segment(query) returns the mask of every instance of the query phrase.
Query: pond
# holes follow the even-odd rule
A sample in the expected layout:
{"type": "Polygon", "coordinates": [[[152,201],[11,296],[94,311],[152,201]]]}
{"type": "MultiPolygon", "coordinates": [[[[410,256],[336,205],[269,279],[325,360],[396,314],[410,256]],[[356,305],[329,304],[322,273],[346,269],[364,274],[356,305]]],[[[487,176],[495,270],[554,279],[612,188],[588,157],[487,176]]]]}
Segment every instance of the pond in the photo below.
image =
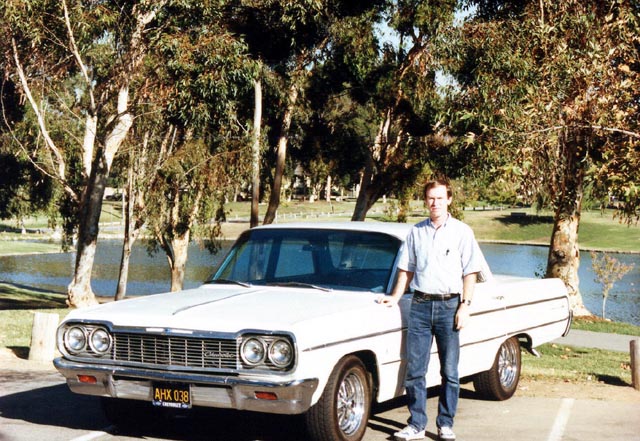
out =
{"type": "MultiPolygon", "coordinates": [[[[53,253],[47,254],[12,256],[0,256],[0,280],[33,288],[65,292],[73,269],[74,253],[53,253]]],[[[548,248],[537,246],[494,244],[482,243],[481,247],[493,273],[530,277],[543,273],[546,263],[548,248]]],[[[624,263],[634,263],[635,267],[614,285],[606,303],[606,315],[609,319],[640,325],[640,254],[615,254],[616,259],[624,263]]],[[[166,258],[162,252],[149,256],[143,244],[138,244],[132,253],[127,294],[144,295],[168,291],[170,287],[170,273],[166,258]]],[[[113,296],[115,292],[121,251],[121,242],[117,240],[101,240],[98,246],[92,281],[94,292],[99,296],[113,296]]],[[[222,251],[214,255],[194,244],[190,246],[185,282],[185,288],[197,287],[209,277],[223,257],[231,242],[224,242],[222,251]]],[[[590,311],[597,315],[601,314],[602,286],[594,280],[590,254],[583,251],[579,271],[580,287],[584,303],[590,311]]]]}

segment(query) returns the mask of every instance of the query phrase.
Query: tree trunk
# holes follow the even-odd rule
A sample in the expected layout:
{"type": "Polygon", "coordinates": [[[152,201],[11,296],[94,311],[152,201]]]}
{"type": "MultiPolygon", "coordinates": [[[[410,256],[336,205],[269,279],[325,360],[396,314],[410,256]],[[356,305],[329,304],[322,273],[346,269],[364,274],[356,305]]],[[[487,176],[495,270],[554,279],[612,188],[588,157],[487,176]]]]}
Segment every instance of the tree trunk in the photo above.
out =
{"type": "Polygon", "coordinates": [[[570,213],[560,212],[556,212],[554,225],[548,257],[547,273],[547,277],[556,277],[562,279],[567,287],[571,301],[572,309],[581,308],[582,304],[579,288],[579,283],[578,270],[580,262],[580,256],[577,243],[579,220],[579,212],[570,213]]]}
{"type": "MultiPolygon", "coordinates": [[[[116,301],[124,299],[126,295],[130,257],[135,239],[131,237],[128,231],[126,231],[123,243],[119,272],[117,288],[114,300],[116,301]]],[[[126,226],[125,230],[129,230],[126,226]]]]}
{"type": "Polygon", "coordinates": [[[115,154],[124,141],[133,123],[133,117],[127,112],[128,106],[128,86],[120,88],[118,99],[118,115],[112,131],[107,134],[104,147],[97,150],[96,157],[84,191],[81,197],[80,206],[78,236],[74,274],[73,278],[68,287],[68,293],[67,304],[72,307],[80,307],[89,306],[97,303],[96,299],[90,284],[99,230],[99,224],[103,198],[112,162],[115,154]]]}
{"type": "Polygon", "coordinates": [[[181,291],[183,288],[185,274],[186,264],[188,257],[188,247],[190,240],[190,233],[188,229],[184,234],[172,238],[171,242],[172,254],[167,254],[171,271],[171,292],[181,291]]]}
{"type": "Polygon", "coordinates": [[[134,221],[135,190],[134,192],[134,174],[132,162],[130,164],[128,172],[128,182],[126,194],[126,200],[123,193],[123,201],[124,207],[123,209],[125,222],[124,225],[125,230],[119,272],[117,288],[114,300],[118,301],[125,298],[127,287],[130,258],[133,246],[141,231],[144,222],[140,219],[134,221]]]}
{"type": "Polygon", "coordinates": [[[298,94],[298,89],[296,85],[292,84],[289,91],[289,103],[282,120],[280,137],[278,141],[277,152],[276,167],[273,182],[273,187],[271,192],[268,206],[263,223],[270,224],[274,222],[277,210],[279,206],[281,189],[286,161],[286,153],[288,141],[288,137],[293,113],[298,94]]]}
{"type": "Polygon", "coordinates": [[[259,224],[259,211],[260,161],[260,146],[261,126],[262,104],[262,89],[260,80],[254,80],[254,86],[255,106],[254,110],[253,131],[252,160],[252,195],[251,204],[250,227],[251,229],[259,224]]]}
{"type": "Polygon", "coordinates": [[[325,184],[325,200],[331,205],[332,181],[331,175],[328,175],[325,184]]]}
{"type": "Polygon", "coordinates": [[[558,168],[561,174],[558,178],[557,191],[555,205],[555,217],[548,257],[546,277],[556,277],[563,280],[567,288],[572,309],[576,315],[585,315],[590,313],[584,307],[579,289],[579,279],[578,272],[580,261],[580,256],[578,244],[578,235],[585,170],[585,163],[583,159],[586,148],[587,137],[581,132],[574,133],[570,132],[559,140],[562,153],[561,157],[564,164],[558,168]]]}
{"type": "Polygon", "coordinates": [[[374,165],[373,160],[370,155],[367,158],[360,184],[360,187],[353,214],[352,215],[351,221],[365,221],[366,215],[372,204],[370,200],[370,195],[369,190],[372,182],[374,165]]]}
{"type": "Polygon", "coordinates": [[[71,307],[83,307],[98,304],[93,292],[90,284],[99,230],[99,220],[102,208],[102,203],[108,172],[104,159],[100,158],[94,166],[88,183],[81,197],[75,266],[73,279],[69,285],[67,303],[71,307]]]}
{"type": "Polygon", "coordinates": [[[382,157],[383,145],[387,142],[391,121],[392,112],[388,108],[385,118],[380,124],[374,145],[372,146],[371,151],[367,156],[355,208],[351,220],[354,221],[364,221],[369,210],[377,200],[379,191],[372,187],[374,179],[376,165],[376,161],[380,161],[382,157]]]}

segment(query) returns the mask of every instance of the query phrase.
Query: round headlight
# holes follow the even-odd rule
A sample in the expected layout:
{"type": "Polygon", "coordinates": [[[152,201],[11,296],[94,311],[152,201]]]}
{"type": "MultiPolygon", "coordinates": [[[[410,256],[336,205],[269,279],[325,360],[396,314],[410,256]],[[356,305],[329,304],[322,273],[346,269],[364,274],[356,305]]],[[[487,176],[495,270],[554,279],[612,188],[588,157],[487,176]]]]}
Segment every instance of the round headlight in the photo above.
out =
{"type": "Polygon", "coordinates": [[[284,367],[288,366],[291,362],[293,358],[293,350],[291,345],[288,341],[283,339],[279,339],[272,343],[269,349],[269,359],[275,366],[280,367],[284,367]]]}
{"type": "Polygon", "coordinates": [[[250,365],[256,365],[262,362],[265,358],[265,348],[263,342],[256,338],[251,338],[243,342],[241,349],[241,356],[244,362],[250,365]]]}
{"type": "Polygon", "coordinates": [[[85,349],[86,343],[86,337],[85,333],[83,329],[79,327],[71,327],[65,332],[64,337],[65,347],[71,352],[77,353],[85,349]]]}
{"type": "Polygon", "coordinates": [[[106,353],[110,350],[112,341],[111,336],[105,329],[101,328],[96,328],[90,335],[89,343],[92,350],[101,355],[106,353]]]}

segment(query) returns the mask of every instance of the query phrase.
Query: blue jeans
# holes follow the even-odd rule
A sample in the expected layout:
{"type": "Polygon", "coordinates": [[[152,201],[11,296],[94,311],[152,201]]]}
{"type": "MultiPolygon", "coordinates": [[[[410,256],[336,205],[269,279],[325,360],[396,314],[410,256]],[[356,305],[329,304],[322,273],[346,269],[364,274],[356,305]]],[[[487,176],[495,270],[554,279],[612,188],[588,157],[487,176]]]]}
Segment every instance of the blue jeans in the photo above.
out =
{"type": "Polygon", "coordinates": [[[407,338],[407,367],[405,385],[408,398],[408,406],[410,413],[409,424],[420,430],[424,430],[427,424],[427,415],[426,410],[427,392],[425,376],[427,372],[432,344],[434,337],[437,345],[440,364],[440,374],[442,379],[436,423],[437,427],[453,427],[453,421],[457,408],[460,386],[458,374],[458,366],[460,349],[459,338],[459,332],[455,328],[455,316],[459,303],[459,298],[455,297],[446,301],[414,299],[411,306],[407,338]]]}

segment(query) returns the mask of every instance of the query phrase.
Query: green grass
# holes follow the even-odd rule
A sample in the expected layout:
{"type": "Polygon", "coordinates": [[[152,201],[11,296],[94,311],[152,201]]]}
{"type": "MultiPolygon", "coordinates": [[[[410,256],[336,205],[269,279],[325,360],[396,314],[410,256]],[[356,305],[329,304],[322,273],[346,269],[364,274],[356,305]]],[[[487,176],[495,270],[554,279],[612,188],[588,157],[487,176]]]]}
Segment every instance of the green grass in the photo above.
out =
{"type": "Polygon", "coordinates": [[[61,320],[69,311],[65,304],[66,296],[61,294],[42,292],[0,282],[0,347],[8,348],[20,354],[24,353],[30,345],[31,330],[35,313],[40,312],[58,314],[61,320]]]}
{"type": "MultiPolygon", "coordinates": [[[[478,240],[515,242],[548,245],[553,231],[553,213],[546,212],[537,214],[533,209],[517,209],[500,212],[496,211],[464,211],[464,221],[472,227],[478,240]],[[525,212],[528,216],[521,218],[511,216],[511,211],[525,212]]],[[[603,212],[586,211],[582,213],[579,229],[579,245],[581,249],[608,250],[623,252],[640,252],[640,226],[635,224],[630,225],[622,224],[617,220],[613,218],[613,210],[603,212]]]]}
{"type": "Polygon", "coordinates": [[[6,240],[0,239],[0,255],[30,254],[37,253],[47,253],[60,252],[61,250],[60,244],[46,240],[38,241],[28,241],[6,240]]]}
{"type": "MultiPolygon", "coordinates": [[[[579,348],[551,343],[540,345],[536,350],[542,355],[538,358],[525,351],[522,352],[522,377],[526,379],[540,379],[576,382],[591,382],[595,381],[614,385],[631,386],[630,356],[628,352],[609,351],[592,348],[579,348]]],[[[572,324],[572,329],[637,336],[640,336],[640,326],[623,323],[607,321],[597,317],[575,317],[572,324]]]]}
{"type": "Polygon", "coordinates": [[[575,382],[587,382],[596,381],[614,385],[631,386],[631,378],[629,353],[611,351],[589,348],[578,348],[548,343],[535,348],[542,356],[538,358],[526,352],[522,352],[522,377],[526,379],[551,379],[575,382]]]}
{"type": "Polygon", "coordinates": [[[640,336],[640,326],[636,326],[628,323],[608,321],[596,316],[590,316],[586,317],[575,317],[572,323],[572,329],[583,330],[597,332],[611,333],[625,335],[640,336]]]}

